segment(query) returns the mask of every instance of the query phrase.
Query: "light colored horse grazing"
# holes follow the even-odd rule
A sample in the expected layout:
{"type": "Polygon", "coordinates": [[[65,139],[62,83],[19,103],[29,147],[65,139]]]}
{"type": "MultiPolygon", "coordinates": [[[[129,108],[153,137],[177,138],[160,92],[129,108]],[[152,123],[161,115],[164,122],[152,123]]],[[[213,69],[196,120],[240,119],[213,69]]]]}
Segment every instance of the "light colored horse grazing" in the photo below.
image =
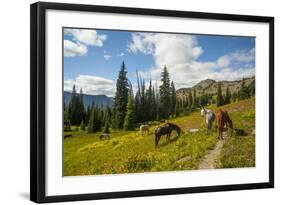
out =
{"type": "Polygon", "coordinates": [[[212,110],[204,108],[205,107],[201,107],[201,116],[205,118],[204,119],[207,129],[207,133],[209,134],[211,130],[212,126],[212,124],[216,116],[214,112],[212,110]]]}
{"type": "Polygon", "coordinates": [[[148,135],[149,133],[149,125],[141,125],[140,128],[140,133],[141,135],[146,134],[148,135]]]}

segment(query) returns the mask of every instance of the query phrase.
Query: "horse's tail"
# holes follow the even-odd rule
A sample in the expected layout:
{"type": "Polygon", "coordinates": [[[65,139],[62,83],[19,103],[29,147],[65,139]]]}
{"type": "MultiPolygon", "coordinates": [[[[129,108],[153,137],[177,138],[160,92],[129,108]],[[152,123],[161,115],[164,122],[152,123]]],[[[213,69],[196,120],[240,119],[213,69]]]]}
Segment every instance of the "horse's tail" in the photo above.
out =
{"type": "Polygon", "coordinates": [[[158,143],[159,139],[158,141],[158,135],[155,131],[155,147],[157,147],[158,143]]]}

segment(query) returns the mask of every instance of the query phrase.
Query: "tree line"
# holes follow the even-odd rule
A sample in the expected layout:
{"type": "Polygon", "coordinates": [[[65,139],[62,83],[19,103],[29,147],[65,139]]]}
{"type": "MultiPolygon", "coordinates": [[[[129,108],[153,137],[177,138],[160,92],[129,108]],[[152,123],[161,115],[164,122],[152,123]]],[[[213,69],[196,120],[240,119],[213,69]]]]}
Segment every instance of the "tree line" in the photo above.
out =
{"type": "Polygon", "coordinates": [[[189,89],[187,96],[177,97],[174,82],[172,82],[166,65],[161,73],[160,87],[156,84],[153,85],[151,79],[146,86],[145,80],[136,71],[137,81],[137,88],[134,94],[132,85],[127,76],[127,70],[124,62],[122,62],[116,83],[116,89],[113,106],[112,107],[99,105],[93,103],[85,108],[83,101],[83,92],[82,88],[78,94],[75,85],[73,85],[72,93],[68,105],[64,104],[64,113],[65,129],[70,128],[70,125],[79,126],[81,130],[85,130],[89,133],[92,133],[102,131],[105,133],[109,133],[110,128],[113,129],[134,130],[137,124],[142,124],[151,121],[155,121],[164,120],[182,115],[187,115],[194,109],[199,106],[205,106],[209,104],[216,104],[219,106],[230,103],[232,101],[240,100],[248,98],[255,94],[255,84],[251,83],[248,87],[243,80],[240,91],[231,94],[230,91],[227,87],[225,95],[222,92],[221,83],[218,84],[216,97],[215,95],[201,93],[199,96],[195,88],[194,90],[189,89]]]}
{"type": "Polygon", "coordinates": [[[217,106],[221,106],[233,102],[250,98],[250,97],[255,95],[255,80],[254,80],[247,86],[246,87],[245,80],[246,79],[242,79],[241,87],[240,87],[239,91],[231,93],[228,87],[226,89],[225,95],[223,95],[221,85],[221,83],[218,84],[216,102],[217,106]]]}
{"type": "Polygon", "coordinates": [[[119,73],[118,78],[116,85],[116,90],[113,108],[113,112],[112,129],[121,129],[130,130],[134,129],[136,124],[145,123],[149,121],[153,121],[158,120],[167,119],[171,116],[175,115],[176,99],[176,93],[174,83],[170,79],[167,67],[165,65],[161,74],[161,84],[158,89],[157,85],[152,85],[151,79],[149,82],[148,88],[146,88],[146,83],[144,79],[140,76],[136,70],[137,82],[137,89],[134,96],[134,93],[131,84],[126,75],[127,73],[124,61],[122,63],[121,68],[119,73]]]}
{"type": "Polygon", "coordinates": [[[151,79],[149,82],[148,88],[146,88],[146,83],[136,70],[137,80],[137,89],[134,95],[132,86],[127,77],[127,70],[124,62],[122,62],[118,77],[116,84],[116,90],[114,99],[114,103],[112,107],[106,106],[96,105],[93,103],[85,109],[83,101],[83,92],[81,88],[79,93],[77,93],[75,85],[73,87],[70,100],[68,105],[64,105],[64,113],[65,125],[69,125],[80,126],[80,129],[86,130],[90,133],[101,131],[109,132],[109,128],[116,129],[133,130],[138,123],[145,123],[149,121],[163,120],[176,115],[176,108],[177,100],[175,87],[173,81],[170,81],[168,70],[165,65],[161,74],[161,84],[158,88],[157,85],[152,85],[151,79]]]}

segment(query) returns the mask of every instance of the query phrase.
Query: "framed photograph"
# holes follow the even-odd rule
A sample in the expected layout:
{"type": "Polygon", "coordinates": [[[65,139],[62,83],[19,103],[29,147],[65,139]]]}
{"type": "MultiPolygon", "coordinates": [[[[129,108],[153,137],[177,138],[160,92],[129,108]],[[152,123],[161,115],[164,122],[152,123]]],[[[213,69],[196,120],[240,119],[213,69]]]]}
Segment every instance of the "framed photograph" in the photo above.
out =
{"type": "Polygon", "coordinates": [[[30,199],[37,203],[82,200],[87,200],[222,191],[267,188],[274,188],[274,17],[222,14],[165,10],[40,2],[31,5],[31,110],[30,199]]]}

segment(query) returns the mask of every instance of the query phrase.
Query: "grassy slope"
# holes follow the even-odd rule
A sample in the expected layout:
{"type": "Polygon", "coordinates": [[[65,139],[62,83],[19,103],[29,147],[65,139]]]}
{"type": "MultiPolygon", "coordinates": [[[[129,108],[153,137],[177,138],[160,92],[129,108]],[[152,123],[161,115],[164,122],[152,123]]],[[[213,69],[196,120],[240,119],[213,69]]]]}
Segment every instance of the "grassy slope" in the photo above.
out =
{"type": "Polygon", "coordinates": [[[255,129],[255,103],[254,99],[252,99],[247,101],[247,103],[243,103],[243,101],[241,101],[232,106],[230,105],[225,106],[227,110],[231,111],[231,117],[234,123],[234,127],[243,129],[250,135],[246,136],[236,136],[231,138],[227,138],[224,143],[221,153],[220,159],[221,163],[221,167],[225,168],[244,167],[255,167],[255,135],[252,130],[255,129]],[[241,112],[242,109],[245,112],[241,112]]]}
{"type": "MultiPolygon", "coordinates": [[[[111,140],[99,141],[97,137],[99,133],[91,134],[81,131],[71,132],[74,137],[64,140],[64,176],[84,175],[122,173],[150,171],[158,171],[187,170],[196,169],[201,158],[211,149],[213,149],[217,141],[215,128],[212,133],[208,136],[204,130],[193,134],[186,132],[178,138],[174,138],[173,142],[167,144],[164,136],[161,140],[159,147],[155,150],[154,145],[153,129],[158,125],[155,125],[148,136],[140,136],[138,131],[124,132],[126,131],[116,131],[111,133],[111,140]]],[[[232,139],[226,139],[223,153],[221,157],[222,166],[227,167],[233,167],[229,164],[234,160],[239,161],[238,166],[250,165],[253,166],[254,158],[254,140],[247,141],[248,138],[254,139],[254,135],[250,137],[236,137],[232,139]],[[243,153],[243,147],[248,151],[243,153]]],[[[229,111],[235,127],[243,128],[247,131],[254,127],[254,99],[243,101],[224,106],[229,111]]],[[[170,121],[179,125],[184,131],[194,128],[204,128],[203,119],[199,116],[199,110],[190,115],[170,120],[170,121]]]]}

